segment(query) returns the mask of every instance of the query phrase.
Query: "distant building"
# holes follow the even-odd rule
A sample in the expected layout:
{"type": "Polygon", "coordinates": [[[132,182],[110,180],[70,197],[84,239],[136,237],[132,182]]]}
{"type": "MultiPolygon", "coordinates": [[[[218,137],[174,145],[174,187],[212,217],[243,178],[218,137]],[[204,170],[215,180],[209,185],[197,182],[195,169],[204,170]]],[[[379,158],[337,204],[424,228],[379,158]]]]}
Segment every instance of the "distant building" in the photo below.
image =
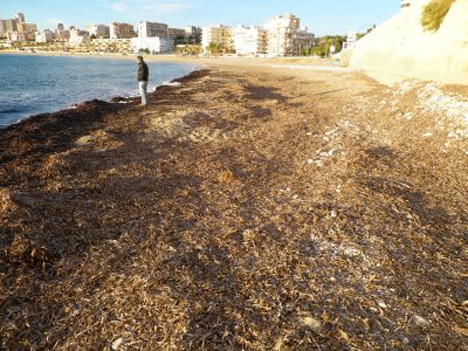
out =
{"type": "Polygon", "coordinates": [[[53,41],[55,36],[53,32],[47,29],[41,32],[37,32],[36,35],[35,39],[36,43],[48,43],[53,41]]]}
{"type": "Polygon", "coordinates": [[[96,52],[105,54],[106,53],[112,53],[129,54],[133,52],[132,47],[131,39],[103,39],[99,38],[92,41],[90,45],[91,50],[96,52]]]}
{"type": "Polygon", "coordinates": [[[55,41],[60,42],[68,42],[68,41],[70,37],[70,32],[69,30],[57,29],[55,32],[55,41]]]}
{"type": "Polygon", "coordinates": [[[232,29],[234,47],[237,54],[242,55],[249,55],[266,54],[268,47],[268,34],[266,30],[262,28],[258,27],[253,27],[240,26],[232,29]]]}
{"type": "Polygon", "coordinates": [[[89,33],[90,37],[94,35],[95,38],[110,38],[110,27],[102,24],[90,24],[85,26],[85,30],[89,33]]]}
{"type": "Polygon", "coordinates": [[[64,30],[64,24],[63,23],[59,23],[58,22],[57,27],[56,29],[62,31],[64,30]]]}
{"type": "Polygon", "coordinates": [[[111,24],[110,29],[110,38],[113,39],[130,39],[136,37],[136,33],[135,33],[133,25],[126,23],[121,23],[115,22],[111,24]]]}
{"type": "Polygon", "coordinates": [[[17,22],[17,30],[19,34],[19,40],[24,41],[35,41],[36,34],[37,30],[37,26],[35,23],[17,22]]]}
{"type": "Polygon", "coordinates": [[[87,45],[90,43],[89,32],[72,27],[70,31],[70,36],[68,40],[68,45],[72,47],[82,46],[83,45],[87,45]]]}
{"type": "Polygon", "coordinates": [[[166,54],[173,53],[174,47],[174,41],[168,38],[152,37],[144,38],[138,37],[140,38],[132,38],[131,43],[132,49],[134,53],[138,53],[142,50],[148,50],[152,54],[166,54]]]}
{"type": "Polygon", "coordinates": [[[185,29],[186,34],[188,42],[192,44],[200,44],[202,40],[202,30],[200,27],[194,26],[187,26],[185,29]]]}
{"type": "Polygon", "coordinates": [[[6,19],[5,22],[6,32],[9,33],[17,31],[17,23],[15,19],[6,19]]]}
{"type": "Polygon", "coordinates": [[[142,21],[138,24],[137,29],[139,38],[148,38],[155,37],[164,38],[168,38],[168,25],[164,23],[142,21]]]}
{"type": "Polygon", "coordinates": [[[14,18],[18,23],[25,22],[25,17],[23,13],[15,13],[14,16],[14,18]]]}
{"type": "Polygon", "coordinates": [[[204,27],[202,31],[202,46],[205,51],[210,44],[216,44],[221,46],[226,51],[230,51],[234,50],[234,45],[233,41],[232,28],[226,26],[220,25],[215,25],[217,26],[204,27]]]}
{"type": "Polygon", "coordinates": [[[6,21],[0,19],[0,38],[5,38],[6,36],[7,31],[6,28],[6,21]]]}
{"type": "Polygon", "coordinates": [[[272,56],[298,56],[313,45],[314,36],[305,29],[300,29],[300,19],[290,13],[286,15],[279,15],[267,22],[265,28],[268,32],[268,54],[272,56]]]}
{"type": "Polygon", "coordinates": [[[185,29],[177,28],[169,28],[168,31],[168,37],[172,39],[180,38],[184,38],[186,37],[186,33],[185,29]]]}

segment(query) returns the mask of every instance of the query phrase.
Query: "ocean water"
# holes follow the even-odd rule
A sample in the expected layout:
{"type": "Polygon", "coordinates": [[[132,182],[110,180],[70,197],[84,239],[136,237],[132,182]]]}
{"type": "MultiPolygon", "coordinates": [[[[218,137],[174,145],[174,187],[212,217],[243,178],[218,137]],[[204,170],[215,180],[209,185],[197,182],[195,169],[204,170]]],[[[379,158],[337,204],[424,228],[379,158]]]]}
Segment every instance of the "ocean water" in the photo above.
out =
{"type": "MultiPolygon", "coordinates": [[[[136,60],[131,60],[120,58],[57,56],[9,55],[0,55],[0,128],[14,123],[29,116],[41,113],[52,112],[66,108],[78,103],[94,99],[108,100],[116,96],[138,96],[138,90],[136,75],[137,65],[136,60]]],[[[157,86],[176,78],[187,74],[195,69],[194,65],[156,62],[148,62],[150,73],[148,92],[153,91],[157,86]]]]}

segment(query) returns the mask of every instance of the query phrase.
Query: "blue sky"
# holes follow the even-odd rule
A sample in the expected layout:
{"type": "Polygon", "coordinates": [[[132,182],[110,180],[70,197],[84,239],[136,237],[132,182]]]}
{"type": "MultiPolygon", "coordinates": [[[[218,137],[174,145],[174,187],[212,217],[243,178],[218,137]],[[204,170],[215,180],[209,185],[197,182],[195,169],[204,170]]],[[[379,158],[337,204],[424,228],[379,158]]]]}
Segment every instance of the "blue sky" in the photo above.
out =
{"type": "Polygon", "coordinates": [[[279,0],[238,0],[234,1],[224,0],[80,0],[76,1],[56,0],[0,0],[0,18],[10,18],[14,12],[24,12],[27,21],[38,23],[40,29],[53,28],[58,21],[63,22],[67,25],[74,25],[82,27],[86,24],[95,23],[103,23],[107,24],[113,21],[123,21],[135,24],[141,20],[159,21],[167,23],[173,27],[184,27],[190,24],[202,26],[219,23],[228,25],[247,24],[263,25],[270,18],[277,14],[284,13],[293,13],[301,19],[301,25],[308,27],[310,31],[318,35],[329,34],[345,34],[349,30],[361,31],[374,24],[379,24],[399,11],[399,0],[393,0],[279,0]]]}

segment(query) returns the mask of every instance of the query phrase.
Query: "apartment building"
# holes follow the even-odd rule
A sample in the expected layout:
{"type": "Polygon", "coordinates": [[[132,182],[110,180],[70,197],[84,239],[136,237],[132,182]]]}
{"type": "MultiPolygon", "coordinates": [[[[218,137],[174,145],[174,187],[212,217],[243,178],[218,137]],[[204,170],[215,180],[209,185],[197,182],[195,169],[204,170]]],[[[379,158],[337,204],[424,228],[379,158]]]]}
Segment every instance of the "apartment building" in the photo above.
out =
{"type": "Polygon", "coordinates": [[[14,18],[18,23],[25,22],[25,17],[23,13],[15,13],[14,16],[14,18]]]}
{"type": "Polygon", "coordinates": [[[94,35],[95,38],[110,38],[110,27],[106,25],[102,24],[89,24],[85,26],[85,31],[87,31],[91,37],[94,35]]]}
{"type": "Polygon", "coordinates": [[[260,27],[250,26],[238,26],[232,30],[234,48],[237,54],[245,56],[251,55],[266,54],[268,47],[268,32],[264,29],[260,27]]]}
{"type": "Polygon", "coordinates": [[[34,41],[36,36],[37,29],[37,25],[34,23],[21,22],[17,22],[17,30],[19,34],[19,40],[24,41],[34,41]]]}
{"type": "Polygon", "coordinates": [[[300,29],[300,19],[290,13],[286,15],[279,15],[268,21],[264,28],[268,31],[268,54],[272,56],[294,56],[296,51],[294,45],[294,36],[300,29]]]}
{"type": "Polygon", "coordinates": [[[11,32],[9,33],[17,31],[17,23],[15,19],[6,19],[5,21],[6,33],[11,32]]]}
{"type": "Polygon", "coordinates": [[[185,38],[187,34],[186,33],[185,29],[177,28],[169,28],[168,31],[168,37],[172,39],[181,38],[185,38]]]}
{"type": "Polygon", "coordinates": [[[6,36],[7,31],[6,30],[6,21],[0,19],[0,38],[5,38],[6,36]]]}
{"type": "Polygon", "coordinates": [[[150,37],[144,38],[140,37],[131,39],[131,45],[133,53],[138,53],[142,50],[147,50],[152,54],[168,54],[173,52],[174,46],[174,40],[167,38],[162,38],[155,36],[157,37],[150,37]]]}
{"type": "Polygon", "coordinates": [[[35,42],[38,43],[48,43],[53,41],[55,37],[54,32],[51,31],[47,29],[45,31],[39,32],[36,33],[35,42]]]}
{"type": "Polygon", "coordinates": [[[164,38],[168,38],[168,25],[164,23],[142,21],[138,24],[137,29],[139,38],[148,38],[155,37],[164,38]]]}
{"type": "Polygon", "coordinates": [[[76,47],[82,45],[87,45],[90,43],[89,32],[73,27],[71,27],[70,32],[70,36],[68,40],[68,45],[72,47],[76,47]]]}
{"type": "Polygon", "coordinates": [[[133,25],[126,23],[113,22],[110,26],[110,38],[113,39],[130,39],[136,37],[136,33],[135,33],[133,25]]]}
{"type": "Polygon", "coordinates": [[[220,25],[215,25],[217,26],[204,27],[202,31],[202,46],[205,51],[208,46],[212,43],[222,46],[226,50],[224,51],[229,51],[234,50],[234,45],[232,32],[232,28],[226,26],[220,25]]]}

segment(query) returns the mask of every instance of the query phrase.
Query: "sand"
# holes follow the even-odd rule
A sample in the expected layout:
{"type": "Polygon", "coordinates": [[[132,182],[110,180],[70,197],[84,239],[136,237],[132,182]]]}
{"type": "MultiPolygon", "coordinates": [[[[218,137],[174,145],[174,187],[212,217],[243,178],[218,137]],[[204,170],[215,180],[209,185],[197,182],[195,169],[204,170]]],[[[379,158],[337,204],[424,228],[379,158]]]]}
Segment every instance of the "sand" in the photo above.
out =
{"type": "Polygon", "coordinates": [[[35,117],[0,132],[0,349],[11,350],[357,350],[465,350],[467,346],[467,286],[468,181],[466,104],[468,93],[461,87],[409,82],[390,89],[356,73],[253,65],[245,61],[213,60],[200,62],[210,70],[199,71],[171,86],[163,86],[150,96],[148,108],[137,107],[137,99],[121,105],[92,101],[74,110],[35,117]]]}

